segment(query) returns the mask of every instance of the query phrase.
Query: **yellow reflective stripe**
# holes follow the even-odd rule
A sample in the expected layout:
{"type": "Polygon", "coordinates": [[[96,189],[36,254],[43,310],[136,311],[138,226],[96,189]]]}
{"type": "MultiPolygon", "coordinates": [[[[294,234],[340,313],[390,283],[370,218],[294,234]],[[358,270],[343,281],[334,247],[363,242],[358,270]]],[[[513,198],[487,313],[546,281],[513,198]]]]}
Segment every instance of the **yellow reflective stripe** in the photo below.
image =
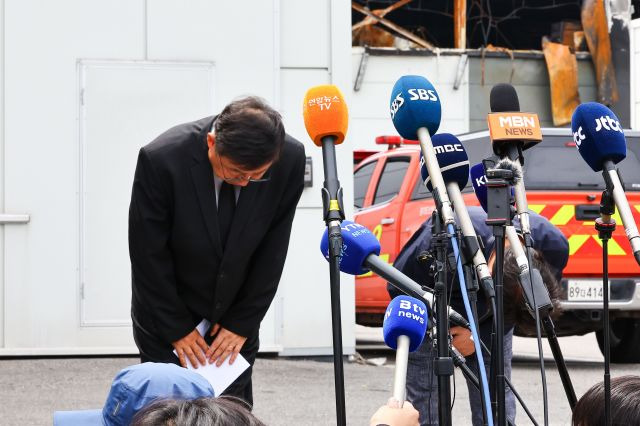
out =
{"type": "MultiPolygon", "coordinates": [[[[618,243],[612,238],[610,240],[609,238],[608,249],[608,254],[614,256],[623,256],[627,254],[625,252],[618,243]]],[[[592,236],[596,241],[601,248],[602,246],[602,242],[598,236],[599,235],[592,235],[592,236]]]]}
{"type": "Polygon", "coordinates": [[[330,200],[329,210],[331,211],[335,211],[339,210],[339,204],[337,200],[330,200]]]}
{"type": "Polygon", "coordinates": [[[568,238],[569,248],[569,255],[571,256],[575,254],[584,244],[588,239],[589,239],[590,235],[573,235],[568,238]]]}
{"type": "Polygon", "coordinates": [[[616,208],[612,217],[615,221],[617,225],[621,225],[622,227],[622,220],[617,208],[616,208]]]}
{"type": "Polygon", "coordinates": [[[613,239],[609,239],[609,245],[608,252],[610,255],[617,256],[622,256],[626,255],[626,253],[622,247],[613,239]]]}
{"type": "MultiPolygon", "coordinates": [[[[379,242],[381,239],[383,229],[382,224],[378,224],[373,230],[372,232],[379,242]]],[[[358,276],[362,278],[369,277],[373,276],[373,273],[370,271],[366,273],[358,276]]],[[[380,257],[382,259],[388,263],[389,255],[390,254],[381,254],[380,257]]]]}
{"type": "Polygon", "coordinates": [[[383,230],[382,224],[378,224],[373,230],[372,232],[374,235],[378,240],[379,241],[381,240],[382,232],[382,228],[383,230]]]}
{"type": "Polygon", "coordinates": [[[528,208],[538,214],[540,214],[542,210],[546,207],[546,205],[540,204],[530,204],[529,203],[528,208]]]}
{"type": "Polygon", "coordinates": [[[575,213],[575,209],[574,205],[563,205],[549,221],[554,225],[565,225],[573,218],[575,213]]]}

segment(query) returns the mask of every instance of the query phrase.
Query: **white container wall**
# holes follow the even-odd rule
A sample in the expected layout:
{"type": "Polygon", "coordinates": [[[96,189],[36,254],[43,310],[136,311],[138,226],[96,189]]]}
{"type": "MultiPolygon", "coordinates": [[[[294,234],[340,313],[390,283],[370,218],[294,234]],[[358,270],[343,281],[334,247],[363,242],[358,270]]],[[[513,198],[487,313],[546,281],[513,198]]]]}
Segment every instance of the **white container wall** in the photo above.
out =
{"type": "MultiPolygon", "coordinates": [[[[468,76],[469,68],[461,55],[443,56],[421,56],[393,55],[383,56],[371,55],[366,59],[361,85],[358,91],[353,91],[350,113],[350,126],[355,138],[350,141],[354,149],[381,149],[375,145],[375,137],[382,135],[398,135],[390,119],[389,108],[391,91],[398,78],[404,75],[421,75],[427,78],[435,87],[440,97],[442,108],[442,119],[439,131],[455,134],[466,133],[469,128],[469,91],[468,76]],[[459,87],[454,90],[454,85],[459,65],[461,69],[459,87]]],[[[352,88],[357,78],[364,49],[359,47],[352,50],[352,88]]]]}
{"type": "MultiPolygon", "coordinates": [[[[328,267],[318,250],[323,228],[320,194],[323,178],[321,149],[311,143],[304,128],[301,110],[304,93],[311,86],[328,83],[339,85],[349,100],[351,92],[350,4],[343,0],[282,0],[242,2],[217,1],[123,0],[106,1],[66,0],[0,0],[0,257],[0,355],[136,353],[129,322],[130,278],[127,242],[127,213],[137,150],[170,126],[216,113],[229,101],[246,93],[262,96],[283,113],[287,132],[302,141],[313,162],[313,186],[304,190],[295,221],[287,262],[279,291],[261,329],[262,351],[306,355],[331,353],[331,315],[328,267]]],[[[344,353],[354,353],[354,277],[341,276],[344,353]]],[[[352,200],[352,147],[344,145],[337,148],[340,176],[350,217],[352,200]]]]}

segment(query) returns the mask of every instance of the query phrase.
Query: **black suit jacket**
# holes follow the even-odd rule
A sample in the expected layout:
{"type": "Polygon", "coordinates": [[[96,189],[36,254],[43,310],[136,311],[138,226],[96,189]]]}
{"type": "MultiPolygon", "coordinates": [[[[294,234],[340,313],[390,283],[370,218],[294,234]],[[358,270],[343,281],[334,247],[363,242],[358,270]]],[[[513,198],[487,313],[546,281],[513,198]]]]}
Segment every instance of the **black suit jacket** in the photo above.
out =
{"type": "Polygon", "coordinates": [[[213,170],[207,155],[206,135],[210,130],[215,117],[175,126],[140,150],[134,180],[129,215],[129,246],[132,269],[132,313],[135,327],[142,327],[168,344],[185,336],[205,317],[235,333],[246,337],[256,332],[276,292],[287,252],[291,228],[297,204],[302,192],[305,158],[304,145],[287,135],[279,160],[270,167],[270,181],[250,184],[241,189],[226,249],[223,253],[219,235],[213,170]]]}

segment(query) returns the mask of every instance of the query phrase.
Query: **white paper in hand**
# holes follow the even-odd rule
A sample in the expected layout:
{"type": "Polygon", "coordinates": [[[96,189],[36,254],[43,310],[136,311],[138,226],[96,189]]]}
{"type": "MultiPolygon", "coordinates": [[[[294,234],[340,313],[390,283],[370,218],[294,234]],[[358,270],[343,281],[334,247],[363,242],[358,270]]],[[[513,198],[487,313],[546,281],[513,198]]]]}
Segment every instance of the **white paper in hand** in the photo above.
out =
{"type": "MultiPolygon", "coordinates": [[[[191,365],[189,358],[186,358],[188,369],[202,376],[209,381],[214,391],[216,397],[221,395],[224,390],[240,376],[250,365],[240,353],[233,364],[229,364],[230,357],[218,368],[215,363],[211,364],[201,365],[196,369],[191,365]]],[[[199,333],[204,337],[211,325],[208,320],[203,319],[196,328],[199,333]]],[[[173,352],[177,355],[176,351],[173,352]]]]}

